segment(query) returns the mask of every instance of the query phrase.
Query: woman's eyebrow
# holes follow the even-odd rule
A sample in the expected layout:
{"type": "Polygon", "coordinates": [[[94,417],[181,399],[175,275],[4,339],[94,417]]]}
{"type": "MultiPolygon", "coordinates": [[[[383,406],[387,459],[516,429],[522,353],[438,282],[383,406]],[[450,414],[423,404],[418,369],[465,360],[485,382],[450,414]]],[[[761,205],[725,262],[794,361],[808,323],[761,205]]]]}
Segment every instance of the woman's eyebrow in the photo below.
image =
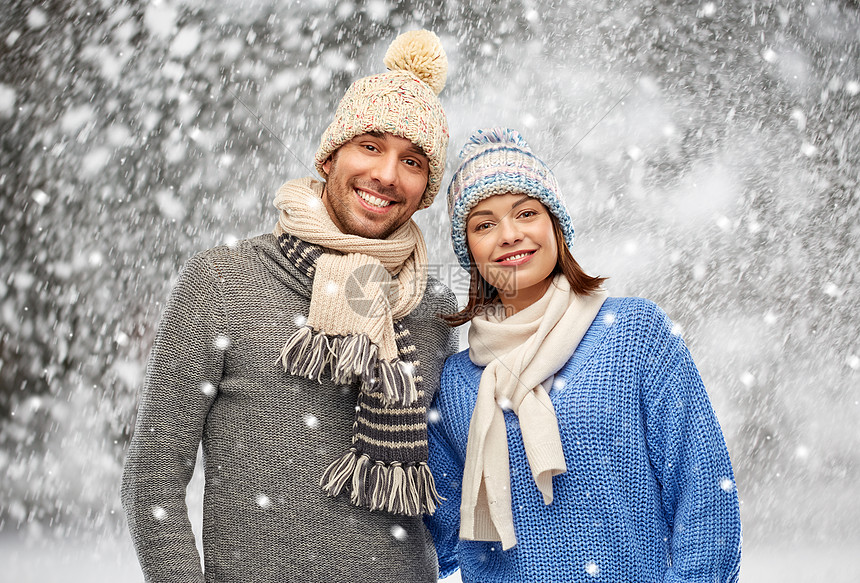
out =
{"type": "MultiPolygon", "coordinates": [[[[467,220],[471,220],[472,217],[480,215],[493,215],[494,213],[489,210],[478,210],[470,213],[467,220]]],[[[511,210],[522,204],[533,197],[526,195],[525,196],[513,203],[511,207],[511,210]]]]}
{"type": "Polygon", "coordinates": [[[532,197],[528,195],[525,196],[514,203],[513,204],[511,208],[512,209],[522,204],[532,197]]]}
{"type": "Polygon", "coordinates": [[[492,211],[488,210],[478,210],[480,211],[475,211],[470,213],[468,218],[470,219],[475,216],[480,215],[491,215],[495,214],[492,211]]]}

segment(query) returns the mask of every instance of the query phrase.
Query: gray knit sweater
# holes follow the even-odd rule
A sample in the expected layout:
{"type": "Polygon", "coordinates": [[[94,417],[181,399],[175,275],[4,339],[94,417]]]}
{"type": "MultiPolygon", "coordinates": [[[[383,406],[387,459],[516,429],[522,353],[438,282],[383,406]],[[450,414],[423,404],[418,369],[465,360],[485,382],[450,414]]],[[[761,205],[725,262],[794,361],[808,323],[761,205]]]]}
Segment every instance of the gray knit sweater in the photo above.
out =
{"type": "MultiPolygon", "coordinates": [[[[356,582],[436,582],[437,562],[431,539],[420,520],[352,506],[345,495],[330,499],[320,490],[319,479],[326,467],[350,446],[358,389],[286,375],[277,360],[285,340],[297,329],[296,318],[308,314],[312,279],[285,259],[273,235],[264,235],[229,246],[217,247],[194,256],[183,269],[163,314],[147,368],[136,424],[123,473],[122,500],[146,582],[356,582]],[[204,577],[185,506],[185,491],[192,474],[201,439],[205,462],[205,490],[203,520],[204,577]]],[[[435,392],[443,362],[455,347],[455,337],[437,315],[455,311],[454,295],[445,287],[431,278],[422,304],[402,321],[416,339],[428,407],[435,392]]]]}

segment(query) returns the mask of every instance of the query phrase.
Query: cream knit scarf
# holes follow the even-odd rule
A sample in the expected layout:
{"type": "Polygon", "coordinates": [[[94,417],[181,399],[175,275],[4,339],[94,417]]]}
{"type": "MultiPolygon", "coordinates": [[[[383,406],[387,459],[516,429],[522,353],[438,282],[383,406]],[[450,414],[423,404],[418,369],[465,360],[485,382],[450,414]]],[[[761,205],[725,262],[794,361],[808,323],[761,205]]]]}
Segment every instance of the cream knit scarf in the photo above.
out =
{"type": "Polygon", "coordinates": [[[432,513],[439,499],[427,464],[426,415],[422,391],[416,385],[418,363],[400,359],[414,350],[414,346],[397,347],[409,333],[400,323],[396,333],[394,324],[413,311],[422,301],[427,279],[427,255],[423,235],[411,219],[386,239],[370,239],[342,233],[333,223],[321,199],[324,185],[308,177],[285,183],[276,194],[274,204],[281,212],[274,231],[286,256],[306,261],[302,254],[310,254],[310,244],[324,249],[307,273],[314,278],[307,321],[284,343],[279,360],[287,373],[320,381],[324,376],[339,384],[358,382],[360,388],[352,447],[323,473],[321,487],[333,497],[346,488],[352,490],[352,503],[402,514],[419,515],[422,511],[432,513]],[[400,429],[411,428],[407,437],[400,429]]]}
{"type": "Polygon", "coordinates": [[[552,477],[566,471],[557,419],[548,393],[554,376],[569,360],[606,298],[604,290],[586,297],[571,292],[566,276],[557,275],[543,297],[530,306],[507,318],[489,314],[473,318],[469,334],[470,358],[476,365],[486,366],[480,380],[477,398],[470,422],[462,490],[460,538],[473,540],[500,541],[504,550],[516,545],[513,521],[507,436],[503,409],[511,409],[517,414],[527,457],[534,480],[546,504],[553,502],[552,477]]]}

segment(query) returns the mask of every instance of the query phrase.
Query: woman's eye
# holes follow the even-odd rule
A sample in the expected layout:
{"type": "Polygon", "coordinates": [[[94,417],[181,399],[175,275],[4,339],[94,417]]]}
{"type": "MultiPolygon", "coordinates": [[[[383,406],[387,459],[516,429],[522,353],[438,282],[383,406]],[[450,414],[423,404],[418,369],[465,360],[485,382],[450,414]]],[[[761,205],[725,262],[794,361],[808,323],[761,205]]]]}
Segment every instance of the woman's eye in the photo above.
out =
{"type": "Polygon", "coordinates": [[[492,225],[491,223],[485,222],[486,223],[481,223],[476,225],[474,228],[475,231],[480,231],[485,230],[491,227],[492,225]]]}
{"type": "Polygon", "coordinates": [[[527,211],[523,211],[520,215],[520,218],[529,218],[533,216],[537,215],[537,212],[532,210],[525,210],[527,211]]]}

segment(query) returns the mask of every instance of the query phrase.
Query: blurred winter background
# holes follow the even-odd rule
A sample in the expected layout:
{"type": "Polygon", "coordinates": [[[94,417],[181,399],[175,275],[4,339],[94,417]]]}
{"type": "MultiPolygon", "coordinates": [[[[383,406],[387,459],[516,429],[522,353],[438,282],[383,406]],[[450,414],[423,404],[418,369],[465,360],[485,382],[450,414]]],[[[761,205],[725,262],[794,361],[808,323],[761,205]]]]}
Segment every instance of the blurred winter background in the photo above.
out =
{"type": "MultiPolygon", "coordinates": [[[[679,323],[701,370],[726,435],[742,500],[745,541],[743,582],[860,581],[860,353],[857,281],[860,241],[860,6],[851,0],[805,2],[758,0],[671,2],[665,0],[499,1],[427,0],[254,1],[4,0],[0,7],[0,496],[0,560],[4,581],[141,581],[117,497],[121,464],[133,423],[138,388],[163,302],[182,263],[195,251],[272,229],[272,193],[286,179],[307,174],[320,136],[350,80],[380,71],[383,52],[397,32],[425,26],[439,33],[450,58],[450,75],[443,97],[453,130],[449,172],[465,137],[480,124],[516,127],[557,172],[579,233],[574,253],[590,272],[610,277],[611,293],[653,298],[679,323]]],[[[464,297],[465,285],[449,247],[443,197],[416,218],[424,229],[437,274],[464,297]]],[[[188,494],[198,523],[201,479],[196,477],[188,494]]]]}

